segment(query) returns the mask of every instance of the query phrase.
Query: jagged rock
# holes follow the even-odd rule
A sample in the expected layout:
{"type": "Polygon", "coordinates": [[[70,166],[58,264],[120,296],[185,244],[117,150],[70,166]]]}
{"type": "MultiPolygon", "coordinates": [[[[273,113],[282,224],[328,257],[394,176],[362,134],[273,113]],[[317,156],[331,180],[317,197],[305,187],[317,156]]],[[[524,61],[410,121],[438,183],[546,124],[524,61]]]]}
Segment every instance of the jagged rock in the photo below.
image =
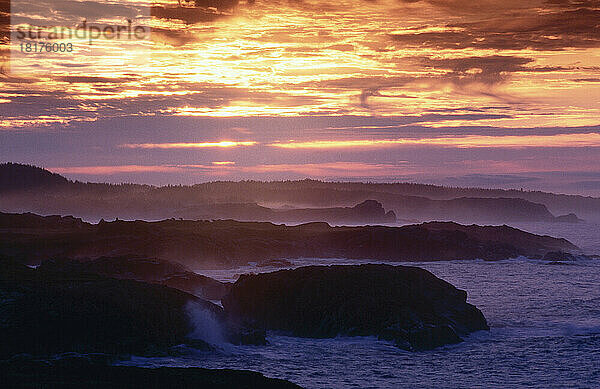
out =
{"type": "Polygon", "coordinates": [[[397,218],[395,213],[392,209],[385,214],[385,219],[384,217],[385,222],[390,223],[395,223],[397,220],[397,218]]]}

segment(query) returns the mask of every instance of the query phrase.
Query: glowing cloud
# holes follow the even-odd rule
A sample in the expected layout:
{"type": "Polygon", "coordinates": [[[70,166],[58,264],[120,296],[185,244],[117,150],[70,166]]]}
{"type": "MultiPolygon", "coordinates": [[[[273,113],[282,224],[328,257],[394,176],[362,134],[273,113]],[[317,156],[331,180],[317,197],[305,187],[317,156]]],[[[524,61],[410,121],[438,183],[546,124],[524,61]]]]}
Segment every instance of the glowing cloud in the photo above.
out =
{"type": "Polygon", "coordinates": [[[123,148],[138,149],[185,149],[208,148],[228,148],[244,146],[253,146],[258,143],[254,141],[222,141],[218,142],[211,142],[191,143],[187,142],[179,143],[151,143],[129,144],[123,144],[119,146],[123,148]]]}
{"type": "Polygon", "coordinates": [[[538,135],[528,136],[493,136],[473,135],[461,137],[447,137],[433,138],[369,140],[323,140],[300,142],[291,141],[286,143],[280,142],[269,144],[269,146],[286,149],[334,149],[357,148],[386,148],[402,146],[432,146],[466,148],[517,148],[540,147],[600,147],[600,133],[584,133],[579,134],[538,135]]]}
{"type": "Polygon", "coordinates": [[[405,161],[399,161],[400,166],[396,164],[376,163],[351,162],[316,163],[298,164],[269,164],[252,166],[241,168],[244,173],[273,173],[277,172],[286,173],[294,173],[311,177],[327,177],[331,176],[340,177],[353,177],[362,176],[377,177],[403,173],[405,161]]]}

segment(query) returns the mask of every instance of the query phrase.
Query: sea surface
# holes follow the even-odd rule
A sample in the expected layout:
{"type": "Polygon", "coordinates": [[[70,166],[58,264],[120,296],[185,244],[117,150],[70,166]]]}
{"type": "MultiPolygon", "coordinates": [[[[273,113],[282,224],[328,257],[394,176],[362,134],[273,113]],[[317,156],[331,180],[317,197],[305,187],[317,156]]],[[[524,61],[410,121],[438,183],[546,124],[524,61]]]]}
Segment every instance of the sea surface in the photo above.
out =
{"type": "MultiPolygon", "coordinates": [[[[373,337],[341,338],[320,340],[268,335],[268,346],[234,346],[222,344],[216,352],[203,352],[184,348],[178,357],[152,358],[133,357],[120,363],[150,367],[169,366],[247,369],[261,372],[267,376],[286,379],[308,388],[509,388],[526,387],[549,388],[600,388],[600,259],[584,259],[560,265],[524,257],[496,262],[474,261],[458,261],[427,263],[402,263],[424,268],[468,293],[468,301],[482,310],[492,330],[471,334],[463,343],[424,352],[406,352],[385,341],[379,341],[373,337]]],[[[567,238],[590,254],[600,254],[600,229],[598,225],[530,223],[516,226],[528,231],[567,238]]],[[[227,270],[202,271],[202,273],[221,280],[234,280],[240,273],[272,271],[272,268],[259,268],[251,264],[243,268],[227,270]]],[[[339,264],[374,263],[374,261],[303,259],[292,261],[294,267],[312,264],[339,264]]]]}

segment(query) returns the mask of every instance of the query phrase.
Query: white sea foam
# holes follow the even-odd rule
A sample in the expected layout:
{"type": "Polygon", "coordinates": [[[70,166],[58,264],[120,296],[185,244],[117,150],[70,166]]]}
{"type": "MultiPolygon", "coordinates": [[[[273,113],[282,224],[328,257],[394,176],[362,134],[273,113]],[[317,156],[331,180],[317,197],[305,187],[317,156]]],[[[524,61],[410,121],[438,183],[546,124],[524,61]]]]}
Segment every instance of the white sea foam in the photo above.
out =
{"type": "Polygon", "coordinates": [[[185,308],[193,328],[193,331],[187,336],[190,338],[196,340],[201,340],[212,345],[221,346],[225,345],[226,343],[224,332],[224,328],[214,313],[204,308],[197,303],[190,302],[187,303],[185,308]]]}

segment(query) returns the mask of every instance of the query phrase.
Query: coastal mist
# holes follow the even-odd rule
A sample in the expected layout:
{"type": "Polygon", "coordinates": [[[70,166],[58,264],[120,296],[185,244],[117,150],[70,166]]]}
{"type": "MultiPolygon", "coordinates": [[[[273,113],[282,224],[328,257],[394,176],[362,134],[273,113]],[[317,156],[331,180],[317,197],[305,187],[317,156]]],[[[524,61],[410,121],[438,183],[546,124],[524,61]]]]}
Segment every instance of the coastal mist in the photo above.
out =
{"type": "MultiPolygon", "coordinates": [[[[333,339],[310,339],[268,334],[268,345],[263,347],[249,346],[233,346],[215,353],[187,349],[187,353],[178,357],[158,358],[134,357],[122,364],[151,367],[162,366],[198,366],[212,368],[234,368],[260,371],[270,377],[284,378],[307,388],[392,388],[405,387],[454,388],[459,381],[461,387],[494,387],[594,388],[600,381],[600,260],[582,259],[570,262],[555,262],[521,257],[502,261],[463,261],[408,263],[402,264],[424,268],[468,293],[468,302],[477,306],[486,317],[491,330],[472,333],[462,343],[422,352],[403,351],[389,342],[372,337],[340,337],[333,339]]],[[[591,225],[551,225],[528,225],[539,233],[552,226],[556,237],[574,235],[578,227],[580,237],[589,239],[583,247],[598,247],[600,239],[598,230],[580,231],[591,225]]],[[[275,270],[249,266],[239,269],[204,271],[206,275],[225,281],[235,280],[240,273],[275,270]]],[[[383,261],[307,259],[292,260],[292,267],[308,265],[351,264],[383,261]]]]}
{"type": "Polygon", "coordinates": [[[600,0],[151,0],[0,0],[0,388],[256,389],[522,389],[600,389],[600,0]]]}

